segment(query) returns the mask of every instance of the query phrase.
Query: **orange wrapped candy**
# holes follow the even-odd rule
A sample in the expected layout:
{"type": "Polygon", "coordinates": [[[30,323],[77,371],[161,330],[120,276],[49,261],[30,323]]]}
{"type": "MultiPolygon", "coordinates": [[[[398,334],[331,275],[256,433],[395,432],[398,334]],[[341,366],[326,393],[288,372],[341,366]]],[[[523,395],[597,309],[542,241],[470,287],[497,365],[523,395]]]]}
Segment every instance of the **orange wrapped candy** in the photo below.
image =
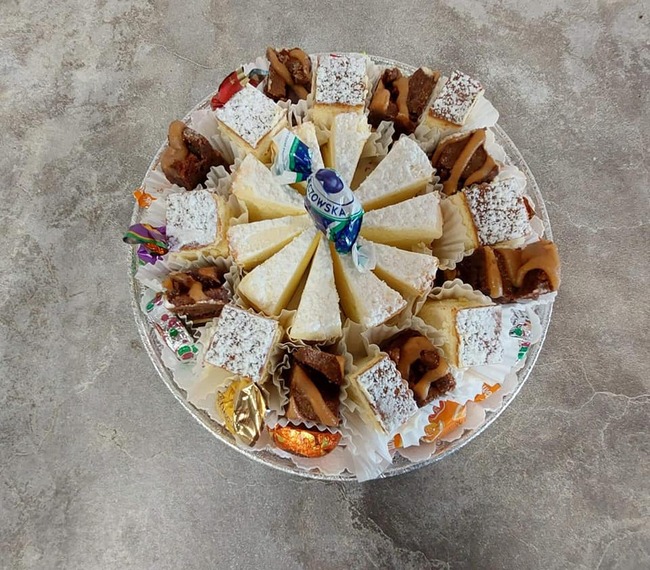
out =
{"type": "Polygon", "coordinates": [[[434,407],[433,412],[429,417],[429,423],[425,428],[425,435],[421,438],[423,442],[430,443],[447,434],[465,422],[466,416],[466,407],[456,402],[450,401],[442,401],[439,405],[434,407]]]}
{"type": "Polygon", "coordinates": [[[501,388],[501,384],[498,383],[491,386],[484,383],[482,387],[482,392],[475,397],[474,400],[476,402],[480,402],[484,400],[491,395],[496,392],[501,388]]]}
{"type": "Polygon", "coordinates": [[[341,437],[341,433],[333,433],[289,425],[285,427],[278,426],[269,430],[274,442],[279,448],[296,455],[311,458],[315,458],[325,456],[336,448],[340,441],[341,437]]]}

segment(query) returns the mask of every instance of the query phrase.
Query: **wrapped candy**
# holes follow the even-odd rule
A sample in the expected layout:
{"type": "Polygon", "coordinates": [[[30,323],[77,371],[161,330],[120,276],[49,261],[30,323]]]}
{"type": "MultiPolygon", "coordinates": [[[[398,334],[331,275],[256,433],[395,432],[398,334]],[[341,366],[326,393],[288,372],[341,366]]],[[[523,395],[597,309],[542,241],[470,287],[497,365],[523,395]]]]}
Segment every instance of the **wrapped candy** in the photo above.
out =
{"type": "Polygon", "coordinates": [[[123,241],[128,244],[139,245],[137,252],[138,258],[144,263],[155,264],[157,260],[161,258],[168,253],[169,249],[166,234],[166,230],[165,226],[155,227],[148,224],[134,224],[128,228],[127,232],[123,235],[123,241]]]}
{"type": "Polygon", "coordinates": [[[337,447],[341,439],[341,434],[298,426],[288,425],[286,426],[277,426],[269,430],[274,442],[279,448],[296,455],[304,457],[313,458],[325,456],[337,447]]]}
{"type": "Polygon", "coordinates": [[[170,312],[165,308],[162,294],[158,293],[152,300],[148,302],[145,308],[145,312],[148,319],[154,327],[161,339],[174,353],[177,358],[182,362],[193,362],[198,354],[198,349],[190,335],[176,315],[170,312]]]}
{"type": "Polygon", "coordinates": [[[216,405],[223,418],[226,429],[239,441],[248,446],[253,446],[258,439],[263,428],[263,420],[266,409],[264,398],[259,388],[248,378],[239,378],[231,383],[226,390],[217,395],[216,405]]]}
{"type": "Polygon", "coordinates": [[[334,245],[337,252],[341,254],[351,254],[355,265],[361,270],[371,270],[374,266],[374,257],[371,249],[368,245],[360,246],[357,242],[363,219],[364,210],[354,193],[343,181],[335,170],[326,168],[313,171],[311,149],[295,135],[284,128],[274,137],[275,157],[272,169],[281,183],[288,184],[306,181],[305,207],[317,227],[334,245]]]}
{"type": "Polygon", "coordinates": [[[211,106],[212,110],[223,107],[228,101],[232,97],[249,83],[256,88],[264,79],[269,71],[257,68],[250,65],[240,67],[228,75],[221,83],[216,93],[211,100],[211,106]]]}

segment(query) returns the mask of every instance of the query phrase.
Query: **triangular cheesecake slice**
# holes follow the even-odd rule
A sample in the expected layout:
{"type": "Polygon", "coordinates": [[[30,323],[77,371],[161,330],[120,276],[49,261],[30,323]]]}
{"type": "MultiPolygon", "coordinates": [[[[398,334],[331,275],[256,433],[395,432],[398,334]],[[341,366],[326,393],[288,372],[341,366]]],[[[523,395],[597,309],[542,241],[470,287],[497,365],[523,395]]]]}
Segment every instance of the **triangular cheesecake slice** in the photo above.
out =
{"type": "Polygon", "coordinates": [[[401,311],[406,305],[406,301],[395,291],[373,273],[369,271],[361,272],[354,264],[350,254],[339,254],[332,250],[336,283],[338,289],[343,310],[350,319],[368,328],[383,323],[401,311]]]}
{"type": "Polygon", "coordinates": [[[324,156],[326,167],[335,169],[346,185],[350,186],[356,170],[363,148],[371,133],[370,127],[365,115],[354,113],[345,113],[334,116],[330,138],[325,148],[326,150],[324,156]]]}
{"type": "Polygon", "coordinates": [[[376,264],[374,272],[391,287],[407,297],[419,296],[429,292],[433,285],[438,265],[438,261],[436,257],[422,253],[417,253],[378,243],[371,244],[375,251],[376,264]]]}
{"type": "Polygon", "coordinates": [[[310,227],[270,258],[247,274],[241,281],[238,290],[254,307],[267,314],[277,316],[288,303],[295,291],[311,259],[318,244],[318,240],[321,235],[315,227],[310,227]]]}
{"type": "Polygon", "coordinates": [[[317,250],[314,256],[307,280],[289,334],[292,338],[308,341],[321,341],[330,340],[341,336],[341,320],[339,306],[339,299],[335,283],[333,265],[329,244],[325,237],[321,236],[317,250]]]}
{"type": "Polygon", "coordinates": [[[425,152],[410,138],[403,136],[394,143],[390,151],[374,170],[361,184],[355,193],[366,211],[377,209],[408,199],[423,191],[431,179],[434,170],[425,152]]]}
{"type": "Polygon", "coordinates": [[[245,204],[248,210],[250,221],[283,217],[289,215],[301,215],[305,213],[303,197],[296,191],[289,186],[278,183],[269,169],[252,155],[248,154],[243,160],[233,175],[231,188],[236,197],[245,204]]]}
{"type": "Polygon", "coordinates": [[[232,226],[228,231],[227,237],[230,253],[238,266],[248,271],[274,254],[287,244],[310,225],[310,218],[306,214],[299,216],[289,216],[232,226]]]}
{"type": "Polygon", "coordinates": [[[368,240],[409,249],[413,246],[420,243],[428,244],[442,235],[442,217],[439,196],[435,193],[429,193],[381,209],[367,212],[364,216],[360,234],[368,240]]]}

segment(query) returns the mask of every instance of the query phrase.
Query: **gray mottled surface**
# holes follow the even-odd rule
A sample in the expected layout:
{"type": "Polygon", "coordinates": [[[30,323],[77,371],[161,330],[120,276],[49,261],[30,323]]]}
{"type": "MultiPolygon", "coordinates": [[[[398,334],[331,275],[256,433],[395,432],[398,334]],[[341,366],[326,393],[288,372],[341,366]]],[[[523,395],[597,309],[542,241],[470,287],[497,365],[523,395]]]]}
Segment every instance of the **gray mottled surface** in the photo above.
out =
{"type": "Polygon", "coordinates": [[[650,567],[648,393],[649,168],[648,163],[649,12],[642,2],[575,2],[527,0],[508,2],[284,1],[236,2],[232,1],[4,0],[0,5],[1,240],[0,277],[0,567],[5,568],[522,568],[646,568],[650,567]],[[129,307],[126,249],[119,239],[133,208],[130,195],[164,136],[167,124],[212,90],[228,71],[262,53],[267,43],[301,46],[309,50],[362,50],[415,64],[461,68],[482,78],[502,116],[501,123],[525,156],[544,192],[564,264],[564,281],[547,342],[533,375],[519,397],[487,433],[444,462],[406,476],[362,485],[323,483],[289,477],[243,459],[200,428],[164,388],[140,344],[129,307]]]}

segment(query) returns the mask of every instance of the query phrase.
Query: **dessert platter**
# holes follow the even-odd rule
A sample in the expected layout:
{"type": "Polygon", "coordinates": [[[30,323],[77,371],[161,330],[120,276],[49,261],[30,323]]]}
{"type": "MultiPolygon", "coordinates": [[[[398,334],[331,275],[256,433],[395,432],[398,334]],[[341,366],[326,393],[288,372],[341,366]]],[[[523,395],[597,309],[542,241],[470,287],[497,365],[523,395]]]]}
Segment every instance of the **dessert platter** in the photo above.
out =
{"type": "Polygon", "coordinates": [[[123,241],[131,244],[131,279],[135,317],[145,346],[163,381],[189,412],[219,439],[253,459],[288,472],[314,478],[367,480],[402,473],[445,457],[483,431],[510,403],[530,373],[543,341],[560,281],[560,262],[540,192],[522,157],[497,123],[499,116],[479,80],[460,71],[437,71],[356,53],[307,54],[299,48],[267,49],[265,56],[234,71],[185,117],[170,124],[167,138],[135,193],[136,207],[123,241]]]}

